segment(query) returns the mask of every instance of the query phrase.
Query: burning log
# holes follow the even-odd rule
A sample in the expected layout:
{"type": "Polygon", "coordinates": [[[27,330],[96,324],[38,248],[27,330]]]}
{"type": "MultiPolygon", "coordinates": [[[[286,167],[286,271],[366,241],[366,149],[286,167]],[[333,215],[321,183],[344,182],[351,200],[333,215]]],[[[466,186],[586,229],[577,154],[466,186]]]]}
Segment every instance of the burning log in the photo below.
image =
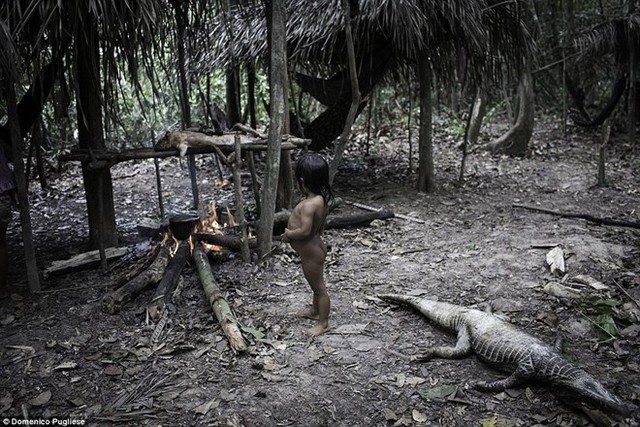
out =
{"type": "Polygon", "coordinates": [[[114,314],[120,310],[125,303],[131,300],[138,294],[148,287],[157,283],[161,280],[169,260],[169,252],[167,248],[162,246],[157,256],[152,263],[147,269],[124,285],[117,289],[105,295],[102,301],[103,309],[110,314],[114,314]]]}
{"type": "Polygon", "coordinates": [[[147,307],[147,311],[151,319],[158,321],[165,308],[166,300],[175,288],[182,270],[186,264],[190,254],[190,249],[187,241],[181,241],[174,255],[170,260],[162,278],[150,302],[147,307]]]}
{"type": "Polygon", "coordinates": [[[238,327],[238,324],[230,308],[219,287],[216,285],[208,258],[200,244],[196,244],[193,253],[193,258],[205,293],[208,301],[221,327],[228,339],[231,347],[235,352],[242,352],[247,350],[247,345],[238,327]]]}
{"type": "MultiPolygon", "coordinates": [[[[233,235],[217,234],[194,233],[193,238],[197,241],[204,242],[210,244],[219,246],[230,249],[234,251],[240,251],[242,243],[239,237],[233,235]]],[[[248,239],[249,248],[254,249],[257,247],[257,243],[255,239],[248,239]]]]}
{"type": "MultiPolygon", "coordinates": [[[[161,248],[160,244],[153,244],[145,255],[140,258],[131,265],[127,265],[126,269],[111,281],[110,287],[115,289],[120,287],[134,278],[150,267],[152,263],[157,256],[161,248]]],[[[115,264],[112,269],[116,268],[115,264]]]]}

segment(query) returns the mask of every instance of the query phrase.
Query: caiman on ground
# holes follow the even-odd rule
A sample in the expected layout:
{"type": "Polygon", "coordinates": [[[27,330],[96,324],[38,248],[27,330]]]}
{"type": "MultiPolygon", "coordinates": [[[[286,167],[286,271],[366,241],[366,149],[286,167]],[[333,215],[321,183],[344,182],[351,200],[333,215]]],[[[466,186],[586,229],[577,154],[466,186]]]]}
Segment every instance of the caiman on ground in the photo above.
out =
{"type": "Polygon", "coordinates": [[[457,331],[458,339],[455,347],[433,347],[414,360],[426,361],[435,358],[464,358],[474,353],[482,360],[502,371],[510,373],[509,377],[493,382],[480,382],[474,385],[478,389],[488,391],[499,391],[521,385],[525,381],[534,380],[551,384],[559,388],[562,395],[570,397],[574,400],[579,399],[596,407],[627,416],[632,410],[617,397],[605,389],[603,385],[582,369],[562,358],[559,348],[550,347],[540,340],[519,330],[512,325],[489,313],[443,302],[396,294],[378,295],[382,300],[409,305],[437,325],[450,330],[457,331]]]}

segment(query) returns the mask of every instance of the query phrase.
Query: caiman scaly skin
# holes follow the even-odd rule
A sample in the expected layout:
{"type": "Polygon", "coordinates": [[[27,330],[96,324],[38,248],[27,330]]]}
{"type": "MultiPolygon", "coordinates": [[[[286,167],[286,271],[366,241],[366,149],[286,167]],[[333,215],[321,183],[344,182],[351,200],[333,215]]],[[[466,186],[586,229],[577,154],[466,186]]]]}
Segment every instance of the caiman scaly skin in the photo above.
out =
{"type": "Polygon", "coordinates": [[[575,399],[579,398],[597,407],[625,415],[629,414],[630,408],[614,395],[605,389],[603,385],[582,369],[562,358],[558,349],[549,346],[540,340],[519,330],[512,325],[489,313],[452,304],[415,297],[396,294],[378,295],[382,300],[411,306],[438,326],[457,332],[458,338],[455,347],[433,347],[415,360],[425,361],[435,358],[463,358],[475,353],[479,358],[500,370],[512,374],[506,378],[493,382],[480,382],[475,385],[477,389],[488,391],[499,391],[517,386],[528,380],[537,380],[561,387],[564,394],[575,399]]]}

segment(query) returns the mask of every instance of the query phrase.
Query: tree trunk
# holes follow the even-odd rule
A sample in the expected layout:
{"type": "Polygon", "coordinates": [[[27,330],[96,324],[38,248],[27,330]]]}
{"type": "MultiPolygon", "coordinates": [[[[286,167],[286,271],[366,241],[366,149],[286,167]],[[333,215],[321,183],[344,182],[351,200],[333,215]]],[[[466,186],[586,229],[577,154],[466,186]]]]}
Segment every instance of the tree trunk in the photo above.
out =
{"type": "MultiPolygon", "coordinates": [[[[629,27],[628,31],[629,37],[629,79],[627,129],[629,143],[633,144],[636,143],[636,126],[638,122],[638,101],[636,98],[638,93],[637,88],[637,81],[639,76],[638,67],[640,64],[638,38],[634,35],[638,33],[629,27]]],[[[630,17],[634,14],[636,0],[628,0],[627,10],[630,17]]],[[[631,26],[631,22],[629,22],[628,26],[631,26]]]]}
{"type": "MultiPolygon", "coordinates": [[[[78,31],[74,39],[76,44],[75,57],[78,83],[77,104],[79,140],[80,148],[98,151],[105,150],[105,142],[103,138],[103,129],[100,81],[99,54],[99,46],[96,21],[87,10],[83,10],[83,19],[79,20],[78,31]]],[[[116,246],[118,240],[113,199],[112,179],[109,168],[92,169],[88,162],[83,162],[82,167],[89,225],[89,242],[91,248],[98,248],[102,244],[106,247],[116,246]]]]}
{"type": "Polygon", "coordinates": [[[351,103],[342,133],[335,148],[335,154],[330,166],[330,183],[332,184],[339,166],[351,132],[351,129],[358,113],[361,101],[361,96],[358,79],[352,31],[351,26],[351,17],[349,0],[342,0],[343,18],[345,22],[345,32],[348,56],[349,74],[351,90],[351,103]]]}
{"type": "MultiPolygon", "coordinates": [[[[27,183],[24,172],[24,166],[22,158],[22,141],[15,89],[15,79],[17,71],[14,62],[5,63],[1,70],[4,83],[3,92],[6,101],[9,131],[9,140],[13,157],[14,171],[20,207],[20,215],[24,245],[26,266],[29,289],[32,293],[41,290],[41,286],[39,278],[32,233],[29,204],[27,183]]],[[[10,59],[17,58],[16,52],[11,53],[13,44],[2,36],[0,40],[0,47],[10,59]]]]}
{"type": "Polygon", "coordinates": [[[286,15],[285,0],[265,0],[268,29],[268,39],[270,54],[269,78],[270,84],[270,119],[266,165],[261,200],[261,213],[260,228],[258,229],[259,255],[262,256],[271,250],[272,242],[273,214],[275,210],[281,152],[281,144],[285,113],[285,102],[284,98],[287,72],[286,67],[286,39],[285,35],[286,15]]]}
{"type": "Polygon", "coordinates": [[[249,118],[249,123],[252,129],[257,129],[257,120],[256,101],[255,96],[256,76],[255,67],[250,64],[247,67],[247,91],[249,118]]]}
{"type": "Polygon", "coordinates": [[[462,185],[464,177],[466,161],[469,146],[472,146],[476,144],[478,139],[480,130],[486,109],[486,95],[482,86],[480,85],[477,89],[475,99],[470,112],[463,142],[463,154],[458,182],[462,185]]]}
{"type": "Polygon", "coordinates": [[[417,64],[420,89],[420,113],[419,136],[419,145],[418,149],[419,155],[417,190],[421,192],[433,192],[435,188],[435,178],[433,156],[432,125],[432,104],[431,100],[432,72],[427,53],[418,54],[418,64],[417,64]]]}
{"type": "Polygon", "coordinates": [[[519,104],[517,120],[513,127],[506,133],[500,137],[483,147],[494,154],[506,154],[512,156],[524,156],[528,154],[529,148],[529,142],[533,133],[534,119],[534,93],[531,73],[528,66],[522,76],[518,91],[519,95],[519,104]]]}
{"type": "MultiPolygon", "coordinates": [[[[231,47],[232,62],[225,72],[225,84],[226,116],[230,126],[242,122],[241,106],[240,77],[239,66],[236,64],[233,52],[233,47],[231,47]]],[[[223,4],[225,12],[225,17],[231,16],[231,0],[224,0],[223,4]]],[[[231,28],[231,22],[226,22],[223,24],[227,27],[229,34],[229,39],[232,39],[231,28]]]]}

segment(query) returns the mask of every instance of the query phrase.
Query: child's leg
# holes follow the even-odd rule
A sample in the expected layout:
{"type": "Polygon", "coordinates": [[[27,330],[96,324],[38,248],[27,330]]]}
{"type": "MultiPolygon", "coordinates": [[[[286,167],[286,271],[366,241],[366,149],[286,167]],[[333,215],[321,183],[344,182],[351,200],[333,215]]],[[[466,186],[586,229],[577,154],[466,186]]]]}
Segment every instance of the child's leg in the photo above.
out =
{"type": "Polygon", "coordinates": [[[329,328],[328,319],[330,311],[330,301],[323,275],[324,261],[324,252],[320,258],[310,259],[306,257],[301,259],[303,272],[313,292],[313,301],[311,311],[307,313],[301,313],[306,317],[317,318],[317,325],[307,331],[311,335],[318,335],[323,333],[329,328]]]}

